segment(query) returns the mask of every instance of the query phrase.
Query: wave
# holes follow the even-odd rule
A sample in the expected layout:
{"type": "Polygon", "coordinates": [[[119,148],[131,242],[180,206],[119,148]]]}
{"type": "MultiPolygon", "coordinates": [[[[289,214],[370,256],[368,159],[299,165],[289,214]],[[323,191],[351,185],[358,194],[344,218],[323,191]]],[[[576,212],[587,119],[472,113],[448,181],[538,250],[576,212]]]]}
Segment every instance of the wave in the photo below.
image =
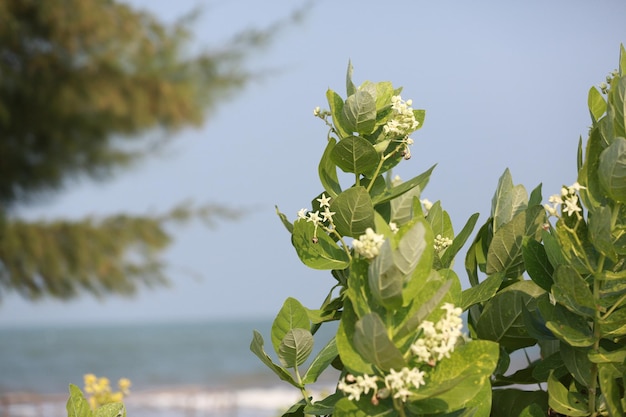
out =
{"type": "MultiPolygon", "coordinates": [[[[200,387],[171,388],[134,392],[125,400],[128,417],[188,417],[193,416],[216,417],[265,417],[279,414],[301,398],[301,394],[294,388],[282,387],[257,388],[249,387],[236,390],[226,389],[208,389],[200,387]]],[[[0,394],[0,415],[8,417],[67,417],[65,406],[68,396],[54,395],[44,395],[28,393],[0,394]]],[[[316,386],[310,391],[315,400],[335,390],[332,386],[316,386]]]]}

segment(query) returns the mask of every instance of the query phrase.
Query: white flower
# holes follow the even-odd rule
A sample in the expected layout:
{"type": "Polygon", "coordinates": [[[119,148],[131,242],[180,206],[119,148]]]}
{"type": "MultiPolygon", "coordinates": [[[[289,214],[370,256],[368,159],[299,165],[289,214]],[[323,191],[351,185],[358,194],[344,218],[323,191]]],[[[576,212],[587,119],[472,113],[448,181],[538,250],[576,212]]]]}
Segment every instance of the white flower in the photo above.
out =
{"type": "Polygon", "coordinates": [[[389,224],[390,230],[394,233],[396,233],[400,230],[395,222],[390,222],[389,224]]]}
{"type": "Polygon", "coordinates": [[[434,248],[436,252],[440,252],[448,247],[453,243],[452,239],[445,237],[443,237],[439,234],[435,237],[434,242],[434,248]]]}
{"type": "Polygon", "coordinates": [[[308,214],[307,221],[312,222],[316,226],[324,220],[319,216],[319,211],[314,211],[316,212],[309,212],[308,214]]]}
{"type": "Polygon", "coordinates": [[[320,198],[316,199],[320,204],[320,207],[330,207],[330,202],[331,198],[325,196],[325,193],[323,193],[320,198]]]}
{"type": "Polygon", "coordinates": [[[403,182],[400,176],[399,175],[395,175],[393,179],[391,181],[391,186],[394,187],[398,186],[399,185],[403,182]]]}
{"type": "Polygon", "coordinates": [[[583,210],[578,206],[577,201],[578,203],[578,197],[575,195],[570,195],[565,201],[565,205],[563,209],[564,212],[568,213],[570,216],[577,212],[581,212],[583,210]]]}
{"type": "Polygon", "coordinates": [[[314,116],[319,117],[321,110],[319,106],[318,106],[314,108],[313,112],[314,116]]]}
{"type": "Polygon", "coordinates": [[[328,206],[325,206],[324,208],[324,212],[321,213],[322,217],[323,217],[323,221],[327,221],[332,222],[332,216],[337,213],[335,212],[331,212],[328,206]]]}
{"type": "Polygon", "coordinates": [[[424,215],[428,215],[428,213],[432,207],[433,205],[433,204],[430,200],[426,199],[421,199],[420,202],[422,203],[424,211],[424,215]]]}
{"type": "Polygon", "coordinates": [[[308,210],[305,208],[303,208],[299,210],[297,214],[298,218],[307,220],[307,214],[308,210]]]}
{"type": "Polygon", "coordinates": [[[348,399],[358,401],[363,394],[368,394],[371,390],[375,392],[379,386],[377,386],[378,376],[363,375],[355,376],[348,374],[345,378],[339,381],[337,388],[348,395],[348,399]]]}
{"type": "Polygon", "coordinates": [[[353,240],[353,247],[356,253],[368,259],[372,259],[378,255],[381,247],[385,240],[384,235],[375,233],[372,228],[367,228],[365,234],[360,236],[358,240],[356,239],[353,240]]]}
{"type": "Polygon", "coordinates": [[[425,372],[421,371],[417,368],[411,368],[405,367],[398,371],[393,370],[395,369],[390,369],[390,373],[385,376],[385,386],[394,393],[393,397],[401,399],[404,403],[412,393],[411,389],[416,389],[425,384],[424,375],[425,377],[425,372]]]}

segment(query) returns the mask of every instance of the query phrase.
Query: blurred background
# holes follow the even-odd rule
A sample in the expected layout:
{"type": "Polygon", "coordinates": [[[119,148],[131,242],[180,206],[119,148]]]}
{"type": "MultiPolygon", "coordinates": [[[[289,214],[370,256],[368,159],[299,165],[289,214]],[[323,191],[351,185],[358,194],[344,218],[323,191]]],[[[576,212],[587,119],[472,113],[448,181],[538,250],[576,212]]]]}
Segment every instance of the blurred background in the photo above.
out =
{"type": "MultiPolygon", "coordinates": [[[[69,382],[80,384],[86,371],[131,379],[138,390],[176,386],[218,387],[230,393],[247,381],[249,389],[273,386],[273,379],[247,350],[253,327],[265,334],[284,299],[292,295],[309,308],[317,308],[334,282],[330,274],[302,266],[275,211],[275,205],[291,219],[321,191],[316,168],[326,143],[326,126],[311,113],[315,106],[327,107],[325,93],[329,87],[345,97],[345,74],[349,59],[354,66],[354,82],[391,80],[416,107],[426,109],[425,126],[415,134],[411,160],[401,163],[394,172],[407,180],[438,163],[423,197],[442,202],[458,232],[472,213],[480,212],[480,225],[489,217],[491,199],[499,177],[508,166],[515,181],[530,190],[542,182],[544,199],[576,180],[576,147],[590,125],[587,103],[588,88],[601,84],[618,63],[620,43],[626,41],[626,2],[567,0],[517,2],[479,1],[271,1],[129,0],[112,3],[93,0],[18,1],[0,0],[0,142],[1,256],[0,291],[0,395],[11,392],[64,393],[69,382]]],[[[465,287],[469,286],[459,257],[456,267],[465,287]]],[[[251,402],[274,398],[266,391],[251,402]]],[[[266,415],[278,405],[270,400],[266,415]]]]}

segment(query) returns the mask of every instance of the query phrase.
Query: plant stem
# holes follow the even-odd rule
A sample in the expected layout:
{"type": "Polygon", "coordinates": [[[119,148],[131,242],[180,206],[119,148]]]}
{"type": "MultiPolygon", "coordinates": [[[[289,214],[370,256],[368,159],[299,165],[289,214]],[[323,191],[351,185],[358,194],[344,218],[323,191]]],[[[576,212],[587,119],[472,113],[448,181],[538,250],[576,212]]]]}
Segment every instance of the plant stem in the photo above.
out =
{"type": "MultiPolygon", "coordinates": [[[[599,308],[600,286],[601,281],[600,276],[604,266],[605,256],[601,255],[599,258],[597,268],[593,276],[594,280],[593,285],[593,293],[594,305],[596,306],[593,324],[593,339],[594,337],[593,351],[598,353],[601,336],[600,331],[600,320],[603,318],[599,308]]],[[[598,383],[598,367],[597,363],[591,363],[590,376],[590,382],[588,398],[588,408],[591,417],[594,417],[598,415],[596,411],[596,395],[598,383]]]]}

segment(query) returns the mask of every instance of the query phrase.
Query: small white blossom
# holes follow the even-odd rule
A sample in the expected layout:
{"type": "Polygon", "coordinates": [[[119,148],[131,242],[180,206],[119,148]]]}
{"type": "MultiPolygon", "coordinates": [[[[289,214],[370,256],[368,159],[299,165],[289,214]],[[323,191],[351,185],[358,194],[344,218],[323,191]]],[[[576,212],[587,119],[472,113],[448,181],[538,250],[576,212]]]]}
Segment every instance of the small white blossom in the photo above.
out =
{"type": "Polygon", "coordinates": [[[428,215],[428,211],[429,212],[433,205],[433,203],[427,199],[421,199],[420,201],[423,206],[424,214],[424,215],[428,215]]]}
{"type": "Polygon", "coordinates": [[[320,207],[330,207],[330,202],[331,198],[326,196],[325,193],[322,193],[321,197],[317,199],[316,200],[320,203],[320,207]]]}
{"type": "Polygon", "coordinates": [[[451,245],[453,241],[449,238],[445,237],[443,237],[439,234],[435,237],[434,242],[434,248],[436,252],[439,252],[445,249],[451,245]]]}
{"type": "Polygon", "coordinates": [[[356,239],[353,240],[353,245],[355,252],[364,257],[368,259],[372,259],[378,255],[381,247],[385,240],[384,235],[375,233],[372,228],[367,228],[365,234],[360,236],[358,240],[356,239]]]}
{"type": "Polygon", "coordinates": [[[308,214],[307,221],[311,222],[316,226],[320,224],[323,220],[320,216],[319,213],[319,211],[314,211],[316,212],[309,212],[308,214]]]}
{"type": "Polygon", "coordinates": [[[325,206],[324,208],[324,212],[321,213],[324,222],[325,221],[332,222],[332,216],[337,213],[335,212],[331,212],[328,206],[325,206]]]}
{"type": "Polygon", "coordinates": [[[560,195],[552,195],[549,199],[549,204],[544,204],[544,208],[549,216],[559,217],[559,207],[564,212],[571,216],[583,211],[578,204],[578,198],[577,193],[586,188],[575,181],[571,186],[563,186],[561,189],[560,195]]]}
{"type": "Polygon", "coordinates": [[[390,369],[390,373],[385,376],[385,384],[388,389],[394,393],[393,397],[401,399],[404,403],[412,393],[411,389],[416,389],[425,384],[425,372],[421,371],[417,368],[411,368],[405,367],[398,371],[393,370],[395,369],[390,369]]]}
{"type": "Polygon", "coordinates": [[[395,222],[390,222],[389,224],[390,230],[394,233],[396,233],[400,230],[395,222]]]}
{"type": "Polygon", "coordinates": [[[307,214],[308,210],[305,208],[303,208],[299,210],[297,214],[298,218],[307,220],[307,214]]]}
{"type": "Polygon", "coordinates": [[[391,181],[391,186],[394,187],[398,186],[399,185],[403,182],[400,176],[399,175],[395,175],[393,179],[391,181]]]}
{"type": "Polygon", "coordinates": [[[363,394],[367,394],[371,391],[376,392],[378,388],[377,384],[378,378],[377,376],[363,375],[355,376],[348,374],[345,378],[339,381],[337,388],[347,395],[349,400],[354,400],[358,401],[363,394]]]}
{"type": "Polygon", "coordinates": [[[567,199],[565,201],[565,206],[563,207],[563,211],[567,213],[571,216],[572,215],[577,212],[581,212],[583,210],[578,206],[577,201],[578,203],[578,198],[576,195],[572,195],[567,199]]]}

